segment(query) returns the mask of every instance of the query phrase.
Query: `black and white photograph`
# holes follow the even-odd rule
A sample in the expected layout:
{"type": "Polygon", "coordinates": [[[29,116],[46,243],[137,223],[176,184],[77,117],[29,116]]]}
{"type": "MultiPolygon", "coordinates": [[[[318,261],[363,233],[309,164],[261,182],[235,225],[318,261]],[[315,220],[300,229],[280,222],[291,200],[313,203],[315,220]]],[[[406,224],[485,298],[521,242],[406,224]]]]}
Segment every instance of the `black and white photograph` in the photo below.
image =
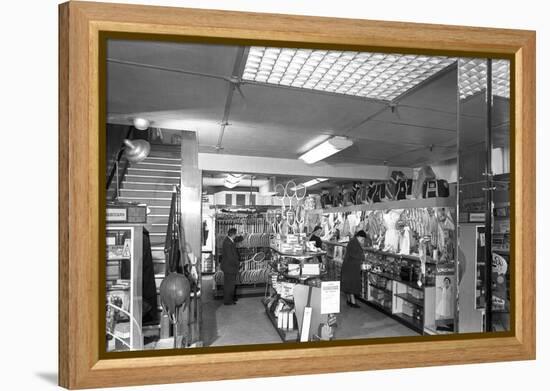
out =
{"type": "Polygon", "coordinates": [[[106,176],[105,343],[105,352],[111,352],[353,340],[371,340],[479,333],[505,333],[513,329],[510,314],[514,299],[510,287],[510,252],[511,180],[510,111],[511,72],[509,59],[456,57],[409,53],[352,51],[318,47],[239,46],[201,42],[108,39],[105,62],[106,92],[106,176]]]}

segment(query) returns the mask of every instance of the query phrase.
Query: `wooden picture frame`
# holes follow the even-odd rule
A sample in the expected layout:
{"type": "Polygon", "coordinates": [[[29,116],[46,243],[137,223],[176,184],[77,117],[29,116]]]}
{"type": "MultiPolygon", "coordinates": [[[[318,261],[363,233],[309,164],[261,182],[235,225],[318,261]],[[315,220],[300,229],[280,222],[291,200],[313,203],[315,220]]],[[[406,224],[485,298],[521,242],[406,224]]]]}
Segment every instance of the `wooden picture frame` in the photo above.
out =
{"type": "Polygon", "coordinates": [[[59,384],[70,389],[304,374],[535,359],[535,162],[535,33],[530,31],[265,14],[81,2],[71,2],[59,5],[59,332],[59,384]],[[512,314],[512,331],[503,336],[477,334],[422,337],[422,341],[393,339],[365,343],[350,341],[337,345],[321,343],[314,346],[281,347],[273,348],[229,347],[211,352],[191,349],[184,354],[167,356],[160,353],[145,357],[102,359],[99,350],[99,326],[102,320],[98,297],[104,294],[100,291],[98,259],[104,255],[103,231],[105,203],[101,187],[104,170],[100,135],[103,129],[100,99],[104,99],[99,82],[100,39],[105,32],[112,34],[137,34],[174,39],[185,37],[210,42],[269,42],[274,45],[291,44],[351,47],[357,50],[390,50],[402,52],[508,58],[512,61],[513,111],[511,116],[513,149],[514,206],[512,220],[514,269],[510,280],[515,299],[512,314]]]}

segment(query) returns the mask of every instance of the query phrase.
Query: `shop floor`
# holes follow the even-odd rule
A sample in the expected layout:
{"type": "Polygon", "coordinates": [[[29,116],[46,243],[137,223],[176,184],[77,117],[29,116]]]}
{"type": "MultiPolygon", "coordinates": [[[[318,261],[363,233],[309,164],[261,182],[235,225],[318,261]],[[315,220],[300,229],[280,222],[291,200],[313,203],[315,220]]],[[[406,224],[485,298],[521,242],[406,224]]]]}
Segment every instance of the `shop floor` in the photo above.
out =
{"type": "MultiPolygon", "coordinates": [[[[212,282],[212,276],[203,276],[203,336],[204,346],[217,346],[257,344],[282,343],[279,336],[266,316],[264,307],[261,302],[261,297],[246,297],[239,299],[236,305],[224,306],[222,300],[213,299],[212,282]]],[[[352,308],[346,305],[345,298],[342,294],[341,301],[341,313],[337,315],[338,325],[335,335],[336,339],[374,338],[419,335],[414,331],[377,310],[359,302],[360,308],[352,308]]]]}

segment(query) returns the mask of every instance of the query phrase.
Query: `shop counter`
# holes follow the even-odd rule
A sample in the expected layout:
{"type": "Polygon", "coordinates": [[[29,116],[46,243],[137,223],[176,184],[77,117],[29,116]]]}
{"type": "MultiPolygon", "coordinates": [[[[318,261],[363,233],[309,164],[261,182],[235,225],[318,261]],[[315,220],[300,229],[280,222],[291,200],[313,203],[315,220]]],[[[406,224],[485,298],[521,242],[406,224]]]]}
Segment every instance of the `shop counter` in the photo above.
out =
{"type": "Polygon", "coordinates": [[[328,253],[326,251],[322,251],[314,252],[308,251],[304,252],[302,251],[298,252],[288,251],[283,251],[278,248],[275,246],[270,246],[271,250],[275,252],[279,255],[283,257],[293,258],[294,259],[302,261],[306,261],[306,260],[314,258],[318,256],[324,256],[328,253]]]}

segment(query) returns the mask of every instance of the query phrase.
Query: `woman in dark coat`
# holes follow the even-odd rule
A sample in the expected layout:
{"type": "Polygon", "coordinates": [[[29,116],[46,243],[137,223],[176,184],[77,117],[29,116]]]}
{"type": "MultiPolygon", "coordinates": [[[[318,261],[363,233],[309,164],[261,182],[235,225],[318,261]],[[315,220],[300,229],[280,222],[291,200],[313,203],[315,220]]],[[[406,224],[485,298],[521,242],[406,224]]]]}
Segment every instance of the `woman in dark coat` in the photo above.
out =
{"type": "Polygon", "coordinates": [[[364,259],[364,253],[363,248],[367,237],[366,232],[362,230],[357,232],[353,239],[351,239],[346,248],[346,253],[343,262],[341,272],[341,288],[347,297],[347,303],[350,307],[359,308],[359,306],[356,302],[355,295],[360,295],[362,286],[361,279],[361,265],[364,259]]]}

